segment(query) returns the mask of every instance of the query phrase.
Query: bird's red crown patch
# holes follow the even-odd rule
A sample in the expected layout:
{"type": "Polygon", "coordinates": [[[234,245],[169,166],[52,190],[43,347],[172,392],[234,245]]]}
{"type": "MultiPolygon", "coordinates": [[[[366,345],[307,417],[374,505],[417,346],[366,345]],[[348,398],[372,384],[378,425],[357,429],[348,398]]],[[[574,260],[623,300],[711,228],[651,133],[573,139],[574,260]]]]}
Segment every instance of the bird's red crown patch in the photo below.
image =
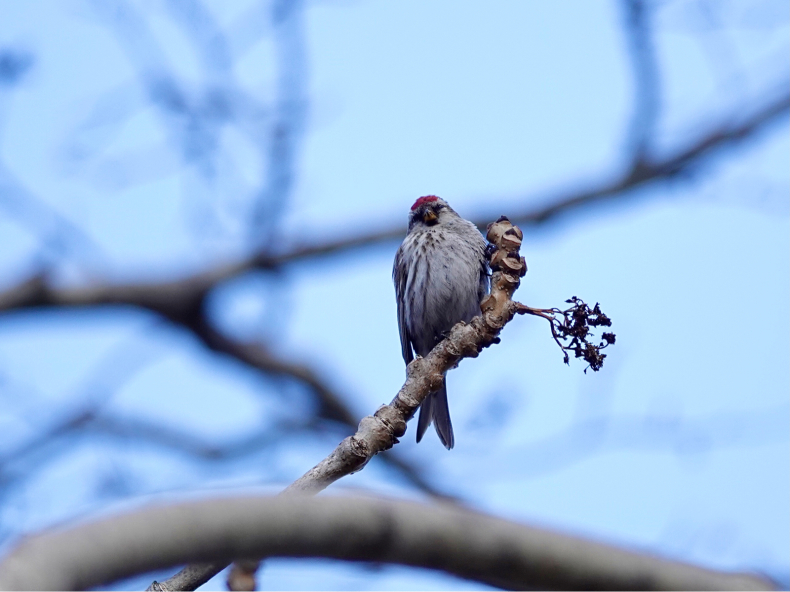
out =
{"type": "Polygon", "coordinates": [[[416,209],[422,205],[429,202],[437,201],[439,198],[434,195],[427,195],[417,199],[411,208],[412,211],[416,209]]]}

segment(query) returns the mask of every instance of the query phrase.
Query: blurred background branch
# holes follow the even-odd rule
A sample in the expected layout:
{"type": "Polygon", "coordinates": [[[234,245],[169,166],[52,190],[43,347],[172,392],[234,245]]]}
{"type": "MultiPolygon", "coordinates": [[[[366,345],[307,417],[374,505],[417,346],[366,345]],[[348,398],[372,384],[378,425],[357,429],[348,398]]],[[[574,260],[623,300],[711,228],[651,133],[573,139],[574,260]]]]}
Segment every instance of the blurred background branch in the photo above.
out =
{"type": "Polygon", "coordinates": [[[355,561],[383,561],[446,571],[476,582],[509,589],[704,590],[773,590],[773,581],[744,574],[715,572],[680,562],[675,562],[513,522],[448,504],[419,504],[374,497],[312,499],[300,496],[292,497],[218,499],[145,509],[95,522],[63,532],[41,534],[17,548],[0,567],[0,585],[5,589],[54,589],[79,590],[107,584],[125,576],[179,562],[211,559],[230,560],[229,549],[248,557],[275,556],[314,556],[355,561]],[[139,549],[132,560],[124,557],[125,549],[139,549]]]}

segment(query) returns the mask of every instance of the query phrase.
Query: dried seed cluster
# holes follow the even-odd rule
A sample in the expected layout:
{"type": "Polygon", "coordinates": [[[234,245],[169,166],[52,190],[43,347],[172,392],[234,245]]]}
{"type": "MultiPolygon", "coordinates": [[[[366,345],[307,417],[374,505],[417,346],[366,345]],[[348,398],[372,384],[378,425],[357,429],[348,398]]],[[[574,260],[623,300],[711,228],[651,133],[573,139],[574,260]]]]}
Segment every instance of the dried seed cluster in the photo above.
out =
{"type": "Polygon", "coordinates": [[[608,316],[602,312],[598,303],[591,309],[584,301],[574,296],[565,302],[574,305],[570,308],[564,311],[555,310],[556,327],[555,331],[560,340],[564,341],[570,338],[570,344],[563,346],[565,364],[569,363],[568,351],[573,351],[576,358],[583,358],[594,371],[601,370],[605,356],[601,350],[614,343],[616,338],[615,334],[610,332],[603,332],[601,341],[596,345],[588,340],[592,327],[610,327],[612,323],[608,316]],[[562,316],[561,320],[556,318],[556,312],[562,316]]]}

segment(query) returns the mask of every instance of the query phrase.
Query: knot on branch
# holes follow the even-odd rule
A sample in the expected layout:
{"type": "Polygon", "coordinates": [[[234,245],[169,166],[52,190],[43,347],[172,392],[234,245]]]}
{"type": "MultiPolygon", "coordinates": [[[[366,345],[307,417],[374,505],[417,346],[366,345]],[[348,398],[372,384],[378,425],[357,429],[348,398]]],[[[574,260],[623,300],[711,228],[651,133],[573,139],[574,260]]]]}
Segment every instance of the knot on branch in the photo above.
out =
{"type": "Polygon", "coordinates": [[[506,294],[500,291],[498,291],[488,295],[481,303],[481,311],[485,314],[491,313],[496,310],[500,310],[504,309],[509,299],[506,294]]]}
{"type": "Polygon", "coordinates": [[[518,227],[512,225],[507,217],[501,216],[498,220],[488,226],[486,236],[490,244],[488,248],[489,264],[492,272],[502,272],[501,281],[512,286],[514,291],[519,283],[519,278],[524,276],[527,271],[527,265],[524,257],[520,256],[519,251],[522,243],[523,233],[518,227]]]}
{"type": "MultiPolygon", "coordinates": [[[[417,391],[423,391],[423,385],[428,387],[428,392],[432,392],[440,388],[444,377],[442,371],[437,371],[435,367],[436,361],[427,362],[425,358],[418,356],[408,364],[406,369],[407,379],[405,384],[399,395],[404,403],[413,409],[419,406],[422,400],[410,396],[409,394],[415,386],[417,391]],[[404,388],[409,385],[412,388],[404,388]]],[[[435,349],[436,350],[443,346],[445,357],[452,359],[455,355],[448,350],[452,337],[440,343],[435,349]]]]}
{"type": "Polygon", "coordinates": [[[489,261],[489,267],[493,273],[492,277],[491,294],[495,294],[499,290],[504,290],[509,299],[520,283],[520,279],[527,273],[527,265],[525,259],[519,253],[523,237],[522,231],[511,223],[507,217],[501,216],[498,220],[488,226],[486,237],[489,242],[486,253],[489,261]]]}
{"type": "Polygon", "coordinates": [[[379,424],[370,416],[366,416],[360,422],[357,433],[344,439],[339,446],[340,457],[342,458],[341,464],[343,464],[348,475],[360,470],[366,465],[375,453],[365,440],[365,436],[371,434],[370,424],[379,424]]]}
{"type": "Polygon", "coordinates": [[[406,431],[406,422],[402,414],[391,405],[383,405],[374,413],[374,417],[378,419],[388,431],[394,441],[397,442],[397,438],[402,437],[406,431]]]}

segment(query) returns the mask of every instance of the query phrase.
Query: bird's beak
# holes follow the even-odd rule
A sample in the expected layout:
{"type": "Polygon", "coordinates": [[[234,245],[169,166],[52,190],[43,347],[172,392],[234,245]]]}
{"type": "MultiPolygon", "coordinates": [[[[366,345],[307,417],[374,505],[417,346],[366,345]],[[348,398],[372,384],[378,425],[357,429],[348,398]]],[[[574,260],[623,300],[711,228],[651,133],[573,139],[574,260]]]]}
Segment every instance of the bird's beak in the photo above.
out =
{"type": "Polygon", "coordinates": [[[438,219],[437,215],[432,209],[427,209],[423,215],[423,220],[426,224],[430,224],[435,223],[438,219]]]}

